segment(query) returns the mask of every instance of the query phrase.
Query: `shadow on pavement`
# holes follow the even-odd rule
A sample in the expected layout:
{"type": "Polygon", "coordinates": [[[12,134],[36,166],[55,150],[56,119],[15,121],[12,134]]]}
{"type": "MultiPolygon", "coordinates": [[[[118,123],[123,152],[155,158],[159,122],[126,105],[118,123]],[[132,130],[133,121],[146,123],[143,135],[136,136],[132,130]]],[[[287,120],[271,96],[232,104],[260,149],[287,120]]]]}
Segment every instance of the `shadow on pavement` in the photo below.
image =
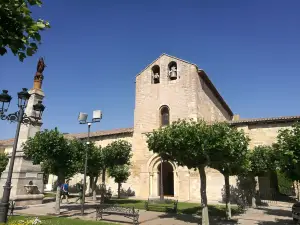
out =
{"type": "Polygon", "coordinates": [[[287,217],[292,218],[292,212],[291,208],[290,210],[286,208],[280,209],[263,208],[262,208],[257,209],[259,210],[263,210],[264,212],[264,214],[277,216],[282,217],[287,217]]]}
{"type": "Polygon", "coordinates": [[[295,225],[296,223],[292,221],[294,220],[290,219],[276,219],[276,221],[261,221],[257,224],[260,225],[290,225],[294,224],[295,225]]]}
{"type": "MultiPolygon", "coordinates": [[[[197,216],[190,215],[184,214],[175,214],[168,213],[161,215],[158,217],[162,219],[167,218],[172,218],[176,220],[183,221],[183,222],[188,223],[201,224],[201,217],[197,216]]],[[[227,225],[231,225],[238,224],[238,221],[236,220],[227,220],[217,217],[210,217],[209,220],[211,225],[220,225],[218,224],[227,225]]]]}

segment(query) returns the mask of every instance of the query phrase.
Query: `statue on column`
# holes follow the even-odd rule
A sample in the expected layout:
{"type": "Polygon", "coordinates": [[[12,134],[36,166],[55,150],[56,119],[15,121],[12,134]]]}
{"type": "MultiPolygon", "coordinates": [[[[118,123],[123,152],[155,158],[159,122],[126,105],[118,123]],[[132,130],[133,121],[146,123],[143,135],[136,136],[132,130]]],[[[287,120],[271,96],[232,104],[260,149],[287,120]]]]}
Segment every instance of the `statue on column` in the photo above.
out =
{"type": "Polygon", "coordinates": [[[41,74],[43,73],[44,69],[46,66],[44,62],[43,56],[42,58],[41,56],[40,58],[37,65],[37,72],[41,74]]]}
{"type": "Polygon", "coordinates": [[[41,57],[38,62],[37,65],[37,71],[34,78],[34,89],[41,89],[42,85],[42,82],[44,78],[43,73],[44,69],[46,66],[44,62],[44,61],[43,57],[41,57]]]}

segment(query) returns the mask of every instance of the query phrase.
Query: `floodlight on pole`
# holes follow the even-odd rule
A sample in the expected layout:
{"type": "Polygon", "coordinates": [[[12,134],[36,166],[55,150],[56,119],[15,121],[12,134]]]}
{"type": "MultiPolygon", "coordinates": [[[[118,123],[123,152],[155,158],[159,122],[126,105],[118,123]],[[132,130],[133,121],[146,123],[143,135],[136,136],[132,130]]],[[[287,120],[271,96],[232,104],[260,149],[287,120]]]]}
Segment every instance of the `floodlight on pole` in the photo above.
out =
{"type": "Polygon", "coordinates": [[[94,110],[93,112],[93,116],[92,121],[95,122],[99,122],[102,118],[102,111],[100,110],[94,110]]]}
{"type": "Polygon", "coordinates": [[[89,114],[85,113],[80,112],[78,118],[79,123],[82,124],[86,124],[87,122],[88,115],[89,114]]]}
{"type": "Polygon", "coordinates": [[[84,215],[84,207],[85,199],[86,183],[87,169],[88,153],[88,149],[91,143],[90,142],[90,130],[92,123],[100,122],[100,121],[102,118],[102,111],[100,110],[96,110],[94,111],[93,112],[93,116],[92,121],[88,122],[87,121],[88,115],[89,114],[80,112],[78,118],[79,123],[82,124],[87,124],[88,126],[88,135],[86,144],[87,144],[85,151],[85,159],[84,172],[83,191],[81,207],[81,214],[84,215]]]}

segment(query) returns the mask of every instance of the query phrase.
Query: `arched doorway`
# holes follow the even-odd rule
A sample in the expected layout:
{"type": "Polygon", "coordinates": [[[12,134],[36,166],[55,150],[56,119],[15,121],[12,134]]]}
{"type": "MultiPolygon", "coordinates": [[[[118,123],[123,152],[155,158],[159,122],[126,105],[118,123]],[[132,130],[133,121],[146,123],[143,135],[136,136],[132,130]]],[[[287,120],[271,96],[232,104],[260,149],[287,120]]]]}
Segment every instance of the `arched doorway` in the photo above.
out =
{"type": "Polygon", "coordinates": [[[174,197],[174,179],[173,166],[168,162],[163,162],[162,165],[162,179],[161,176],[161,163],[160,163],[157,168],[159,177],[157,177],[158,181],[158,193],[160,196],[161,186],[161,179],[163,183],[163,192],[164,196],[167,196],[174,197]]]}

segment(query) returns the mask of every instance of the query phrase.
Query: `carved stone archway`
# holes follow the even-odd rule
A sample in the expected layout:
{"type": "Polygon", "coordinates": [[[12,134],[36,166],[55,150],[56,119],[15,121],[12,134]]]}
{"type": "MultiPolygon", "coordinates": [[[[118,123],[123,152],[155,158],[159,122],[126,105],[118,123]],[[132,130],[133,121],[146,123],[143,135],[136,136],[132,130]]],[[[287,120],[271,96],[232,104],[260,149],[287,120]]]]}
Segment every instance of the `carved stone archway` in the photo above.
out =
{"type": "MultiPolygon", "coordinates": [[[[150,189],[149,196],[152,197],[159,197],[159,180],[160,170],[159,170],[161,162],[161,158],[159,156],[155,155],[151,157],[147,164],[148,171],[149,175],[149,191],[150,189]]],[[[172,169],[173,175],[173,179],[172,177],[173,183],[173,185],[170,185],[173,187],[174,197],[178,196],[179,185],[178,178],[178,169],[177,165],[173,162],[167,162],[170,166],[169,170],[172,169]]]]}

